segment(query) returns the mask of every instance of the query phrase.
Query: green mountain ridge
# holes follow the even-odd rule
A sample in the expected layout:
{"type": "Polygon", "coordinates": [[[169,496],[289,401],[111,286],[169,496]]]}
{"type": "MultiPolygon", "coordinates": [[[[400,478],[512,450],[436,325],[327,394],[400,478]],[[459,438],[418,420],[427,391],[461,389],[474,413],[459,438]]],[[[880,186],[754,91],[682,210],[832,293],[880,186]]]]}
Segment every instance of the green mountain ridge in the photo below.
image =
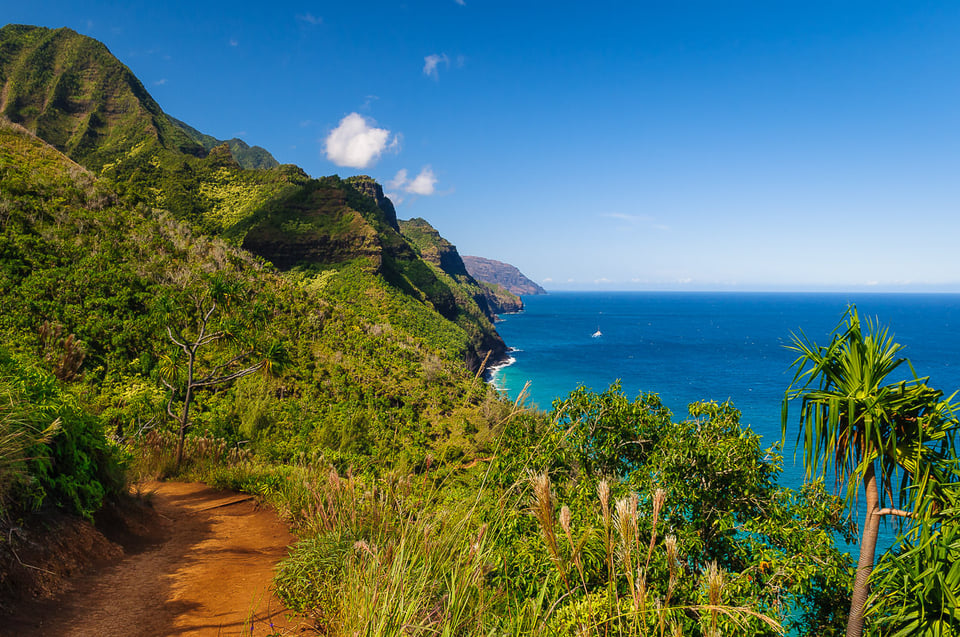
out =
{"type": "Polygon", "coordinates": [[[415,462],[435,444],[470,456],[485,446],[490,433],[475,406],[493,390],[477,385],[461,400],[484,359],[500,357],[505,348],[493,325],[460,284],[424,260],[397,228],[395,210],[378,185],[367,177],[312,179],[294,165],[254,170],[242,168],[224,144],[206,152],[170,121],[133,76],[100,44],[71,31],[9,26],[0,30],[0,62],[8,123],[0,124],[0,215],[5,232],[0,242],[1,339],[22,355],[53,360],[62,345],[45,343],[36,327],[48,322],[85,352],[78,378],[91,386],[94,411],[116,414],[118,425],[134,416],[110,397],[136,390],[157,407],[160,370],[175,358],[165,327],[195,322],[198,300],[231,288],[231,332],[254,352],[283,352],[284,372],[199,399],[194,425],[230,439],[241,435],[262,441],[280,457],[317,446],[348,454],[377,452],[382,461],[415,462]],[[285,396],[284,400],[266,401],[254,421],[229,405],[251,391],[285,396]],[[82,130],[99,113],[121,102],[130,107],[91,133],[60,134],[63,130],[82,130]]]}
{"type": "Polygon", "coordinates": [[[277,165],[271,156],[257,155],[258,169],[245,169],[229,146],[166,115],[138,81],[102,44],[67,29],[53,30],[15,25],[0,29],[0,75],[4,80],[3,113],[109,182],[127,204],[167,209],[177,218],[204,232],[218,235],[275,263],[280,269],[310,268],[314,271],[357,261],[458,325],[470,335],[462,357],[474,369],[486,356],[501,357],[505,348],[485,312],[476,312],[469,295],[454,289],[460,283],[442,280],[425,264],[399,232],[394,208],[377,183],[365,176],[342,180],[334,176],[313,181],[298,167],[277,165]]]}
{"type": "Polygon", "coordinates": [[[251,169],[258,169],[273,168],[279,166],[279,162],[265,149],[259,146],[250,146],[240,138],[232,138],[228,140],[220,140],[203,133],[180,120],[168,115],[171,122],[186,133],[192,139],[198,143],[208,152],[220,145],[227,144],[231,154],[241,167],[251,169]]]}
{"type": "MultiPolygon", "coordinates": [[[[55,362],[63,354],[63,342],[47,342],[36,327],[46,322],[74,340],[84,353],[78,379],[89,386],[93,410],[125,427],[137,420],[136,411],[161,409],[164,400],[157,376],[176,357],[165,327],[193,325],[198,300],[218,298],[232,337],[260,356],[279,351],[282,363],[271,376],[253,378],[226,391],[199,396],[194,427],[232,439],[240,435],[259,440],[280,457],[317,446],[345,454],[378,452],[381,461],[417,462],[434,443],[447,448],[454,439],[459,454],[485,448],[489,436],[471,406],[493,391],[480,384],[465,404],[461,397],[473,377],[462,361],[471,349],[471,336],[428,304],[391,284],[360,258],[318,271],[280,273],[250,253],[216,237],[205,236],[164,210],[128,206],[108,185],[17,124],[0,122],[0,206],[4,231],[0,241],[0,339],[22,355],[55,362]],[[237,410],[241,396],[260,396],[257,411],[237,410]]],[[[210,356],[228,352],[214,347],[210,356]]]]}
{"type": "Polygon", "coordinates": [[[170,121],[140,82],[127,67],[114,58],[103,44],[66,28],[53,30],[22,25],[8,25],[0,29],[0,114],[34,132],[40,137],[80,163],[98,172],[140,144],[153,144],[180,153],[196,156],[205,154],[204,149],[170,121]]]}

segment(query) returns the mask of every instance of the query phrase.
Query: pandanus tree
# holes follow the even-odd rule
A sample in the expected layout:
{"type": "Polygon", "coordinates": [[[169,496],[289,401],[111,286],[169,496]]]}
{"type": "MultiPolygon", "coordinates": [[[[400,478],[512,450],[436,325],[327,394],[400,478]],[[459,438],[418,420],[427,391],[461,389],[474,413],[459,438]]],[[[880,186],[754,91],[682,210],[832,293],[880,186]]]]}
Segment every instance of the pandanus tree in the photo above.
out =
{"type": "Polygon", "coordinates": [[[788,403],[800,398],[798,442],[808,476],[819,476],[832,467],[838,489],[845,485],[848,508],[856,504],[861,487],[866,506],[865,517],[860,528],[860,550],[846,633],[848,637],[861,636],[864,624],[864,604],[868,595],[868,580],[873,568],[880,522],[886,515],[915,519],[934,514],[943,496],[957,423],[950,400],[943,400],[943,393],[928,386],[926,378],[919,378],[907,360],[898,356],[902,348],[888,331],[869,319],[865,328],[854,305],[849,308],[827,346],[818,345],[802,335],[794,335],[790,348],[798,353],[795,376],[783,400],[782,421],[784,438],[788,427],[788,403]],[[890,378],[905,362],[909,370],[904,381],[890,378]]]}

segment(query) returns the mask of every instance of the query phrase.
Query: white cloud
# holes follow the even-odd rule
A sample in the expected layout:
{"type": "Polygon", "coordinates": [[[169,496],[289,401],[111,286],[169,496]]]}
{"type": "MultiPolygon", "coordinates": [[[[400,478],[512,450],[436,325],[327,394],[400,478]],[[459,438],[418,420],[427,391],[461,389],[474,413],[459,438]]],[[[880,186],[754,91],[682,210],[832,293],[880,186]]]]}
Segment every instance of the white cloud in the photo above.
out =
{"type": "Polygon", "coordinates": [[[168,81],[167,78],[161,78],[161,79],[154,81],[153,84],[155,86],[161,86],[166,85],[168,81]]]}
{"type": "Polygon", "coordinates": [[[551,277],[547,277],[543,279],[544,284],[545,283],[551,283],[553,282],[553,278],[551,277]]]}
{"type": "Polygon", "coordinates": [[[296,17],[297,20],[307,23],[311,25],[318,25],[322,23],[322,18],[313,15],[309,12],[305,14],[298,14],[296,17]]]}
{"type": "MultiPolygon", "coordinates": [[[[406,169],[402,169],[398,171],[392,180],[387,183],[387,188],[415,195],[429,196],[436,192],[436,185],[438,180],[430,166],[426,166],[421,169],[419,174],[411,180],[406,169]]],[[[398,201],[403,201],[401,197],[398,201]]]]}
{"type": "Polygon", "coordinates": [[[649,215],[643,214],[630,214],[615,212],[601,214],[602,217],[614,219],[633,225],[645,225],[657,230],[669,232],[670,228],[667,224],[657,223],[655,218],[649,215]]]}
{"type": "Polygon", "coordinates": [[[437,178],[430,167],[426,166],[421,171],[406,187],[405,190],[413,194],[424,195],[432,195],[435,191],[435,187],[437,182],[437,178]]]}
{"type": "Polygon", "coordinates": [[[461,6],[466,6],[466,4],[465,0],[455,0],[456,4],[457,4],[461,6]]]}
{"type": "Polygon", "coordinates": [[[601,216],[625,221],[634,222],[650,221],[651,217],[644,215],[637,215],[614,212],[612,213],[605,213],[601,216]]]}
{"type": "Polygon", "coordinates": [[[386,184],[388,188],[396,190],[402,190],[407,181],[407,174],[408,174],[406,169],[400,169],[397,173],[393,179],[386,184]]]}
{"type": "Polygon", "coordinates": [[[429,77],[431,77],[437,81],[439,77],[438,67],[442,62],[448,69],[450,64],[448,56],[445,54],[435,54],[429,55],[424,58],[424,62],[423,73],[429,77]]]}
{"type": "Polygon", "coordinates": [[[399,141],[396,135],[391,136],[390,130],[374,127],[374,122],[355,112],[344,117],[336,128],[332,130],[325,140],[325,152],[328,159],[339,166],[358,168],[365,168],[376,162],[384,152],[398,149],[399,141]]]}

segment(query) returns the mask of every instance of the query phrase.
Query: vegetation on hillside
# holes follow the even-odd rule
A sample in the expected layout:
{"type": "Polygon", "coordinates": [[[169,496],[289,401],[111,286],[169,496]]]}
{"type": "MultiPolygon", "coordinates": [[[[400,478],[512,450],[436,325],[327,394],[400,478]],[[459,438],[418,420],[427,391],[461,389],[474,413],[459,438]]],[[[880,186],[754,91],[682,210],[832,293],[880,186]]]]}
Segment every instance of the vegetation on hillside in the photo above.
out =
{"type": "Polygon", "coordinates": [[[186,132],[189,137],[201,145],[207,152],[226,143],[232,156],[241,167],[251,169],[261,169],[278,167],[279,163],[267,150],[259,146],[250,146],[240,138],[232,138],[228,140],[220,140],[201,132],[178,119],[168,116],[174,125],[186,132]]]}
{"type": "MultiPolygon", "coordinates": [[[[456,250],[422,219],[398,224],[392,207],[369,177],[312,179],[294,166],[244,170],[225,144],[205,149],[169,120],[134,77],[99,44],[68,31],[9,26],[0,30],[0,79],[6,88],[0,142],[0,523],[11,529],[24,518],[53,509],[89,517],[131,477],[180,475],[254,493],[274,503],[301,535],[276,579],[286,603],[314,617],[319,631],[331,635],[695,635],[840,634],[856,571],[834,540],[853,538],[845,502],[815,480],[797,492],[779,486],[780,447],[764,448],[732,404],[694,403],[682,419],[667,411],[654,393],[628,399],[617,384],[599,393],[580,387],[544,413],[507,402],[479,378],[484,358],[503,351],[483,289],[468,275],[456,250]]],[[[801,384],[788,395],[802,398],[812,468],[839,457],[841,476],[869,483],[874,461],[883,483],[901,467],[909,522],[897,550],[880,558],[866,606],[867,629],[943,633],[957,624],[956,466],[953,410],[920,380],[890,388],[878,373],[864,395],[846,392],[864,336],[851,328],[825,349],[804,343],[816,392],[801,384]],[[897,409],[875,413],[880,397],[897,409]]]]}

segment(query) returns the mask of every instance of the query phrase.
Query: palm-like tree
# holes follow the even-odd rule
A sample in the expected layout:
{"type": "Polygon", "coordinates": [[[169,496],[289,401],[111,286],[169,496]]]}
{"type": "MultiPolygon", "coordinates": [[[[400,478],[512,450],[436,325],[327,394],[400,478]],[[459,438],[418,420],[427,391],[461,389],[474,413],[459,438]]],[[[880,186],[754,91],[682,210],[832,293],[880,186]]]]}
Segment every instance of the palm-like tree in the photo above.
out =
{"type": "Polygon", "coordinates": [[[790,348],[800,354],[795,361],[796,374],[783,400],[782,425],[786,436],[788,402],[801,397],[799,443],[803,443],[803,460],[808,476],[823,474],[830,466],[834,470],[838,488],[846,483],[848,506],[855,502],[861,484],[865,498],[866,514],[861,530],[860,552],[847,628],[848,637],[859,637],[863,631],[863,609],[868,593],[868,579],[873,567],[880,520],[883,516],[920,517],[935,509],[944,481],[945,460],[951,455],[956,422],[950,402],[942,400],[942,392],[928,387],[926,378],[918,378],[906,359],[897,356],[902,348],[887,330],[868,319],[865,332],[855,307],[851,305],[827,346],[817,345],[805,337],[794,335],[790,348]],[[905,362],[910,368],[910,380],[891,383],[887,378],[905,362]],[[898,507],[893,509],[893,484],[898,481],[898,507]]]}

